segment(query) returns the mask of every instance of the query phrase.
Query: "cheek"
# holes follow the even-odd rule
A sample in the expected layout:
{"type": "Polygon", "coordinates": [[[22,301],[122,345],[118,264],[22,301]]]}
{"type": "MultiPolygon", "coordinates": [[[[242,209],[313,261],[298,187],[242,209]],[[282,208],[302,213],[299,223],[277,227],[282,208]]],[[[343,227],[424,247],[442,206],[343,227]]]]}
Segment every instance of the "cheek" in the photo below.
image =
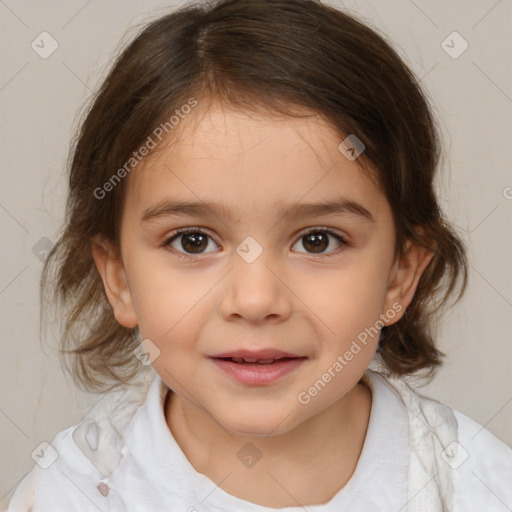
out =
{"type": "Polygon", "coordinates": [[[329,352],[338,352],[347,348],[362,333],[370,331],[367,338],[368,344],[377,344],[378,337],[375,333],[375,326],[379,327],[378,320],[383,312],[387,286],[387,262],[383,254],[381,258],[370,254],[370,258],[359,255],[351,261],[346,260],[343,266],[327,280],[321,294],[315,293],[315,307],[311,309],[321,318],[326,325],[326,332],[333,343],[329,352]],[[376,339],[371,341],[374,334],[376,339]]]}
{"type": "Polygon", "coordinates": [[[215,283],[209,284],[213,280],[181,271],[172,270],[163,266],[150,265],[146,266],[140,265],[132,274],[132,296],[139,324],[140,335],[153,340],[163,351],[172,348],[170,341],[175,345],[193,343],[201,327],[200,320],[205,317],[204,308],[208,301],[208,291],[215,283]]]}

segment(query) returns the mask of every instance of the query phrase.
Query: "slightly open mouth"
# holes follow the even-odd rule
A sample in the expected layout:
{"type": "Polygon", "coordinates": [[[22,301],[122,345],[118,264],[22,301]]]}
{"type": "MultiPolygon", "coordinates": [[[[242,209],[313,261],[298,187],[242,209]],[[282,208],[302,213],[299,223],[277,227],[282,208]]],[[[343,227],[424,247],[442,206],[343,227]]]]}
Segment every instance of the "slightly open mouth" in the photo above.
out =
{"type": "Polygon", "coordinates": [[[273,364],[277,362],[282,362],[291,360],[296,359],[304,359],[302,358],[292,358],[288,357],[278,358],[260,359],[250,358],[243,358],[235,357],[231,358],[215,358],[221,360],[228,361],[239,364],[244,365],[268,365],[273,364]]]}
{"type": "Polygon", "coordinates": [[[274,358],[228,357],[210,357],[216,366],[226,375],[232,379],[247,386],[261,386],[270,385],[301,367],[307,357],[303,357],[285,356],[281,357],[278,356],[274,358]]]}

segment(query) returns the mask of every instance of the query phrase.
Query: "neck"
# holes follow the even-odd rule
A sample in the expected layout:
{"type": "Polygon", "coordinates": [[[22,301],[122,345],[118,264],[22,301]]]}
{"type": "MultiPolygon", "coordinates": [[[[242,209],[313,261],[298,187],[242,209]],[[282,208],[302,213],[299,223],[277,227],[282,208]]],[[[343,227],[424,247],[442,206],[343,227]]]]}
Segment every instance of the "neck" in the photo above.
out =
{"type": "Polygon", "coordinates": [[[322,411],[283,434],[275,436],[255,437],[246,436],[227,431],[204,411],[173,393],[168,393],[165,403],[166,421],[173,436],[194,469],[208,477],[226,492],[239,498],[267,507],[305,506],[326,503],[346,484],[354,472],[363,447],[371,410],[371,391],[364,382],[359,382],[343,397],[322,411]],[[252,466],[252,461],[260,455],[260,459],[252,466]]]}

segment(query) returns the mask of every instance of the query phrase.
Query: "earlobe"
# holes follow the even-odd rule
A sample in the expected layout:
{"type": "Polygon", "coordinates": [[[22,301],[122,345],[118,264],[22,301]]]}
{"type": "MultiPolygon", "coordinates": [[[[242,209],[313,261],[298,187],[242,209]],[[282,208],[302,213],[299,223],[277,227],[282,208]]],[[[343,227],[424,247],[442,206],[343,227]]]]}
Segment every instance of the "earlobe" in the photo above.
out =
{"type": "Polygon", "coordinates": [[[411,302],[416,291],[421,276],[434,256],[434,252],[428,248],[414,244],[408,240],[404,255],[396,261],[391,272],[386,296],[385,307],[385,312],[391,308],[395,309],[397,303],[402,306],[400,310],[401,314],[397,315],[393,315],[393,319],[385,323],[385,325],[391,325],[400,319],[411,302]]]}
{"type": "Polygon", "coordinates": [[[91,247],[92,255],[99,273],[101,277],[107,298],[113,309],[117,321],[122,325],[126,327],[132,328],[138,325],[131,294],[127,281],[124,265],[117,249],[113,247],[112,243],[101,237],[95,237],[91,242],[91,247]]]}

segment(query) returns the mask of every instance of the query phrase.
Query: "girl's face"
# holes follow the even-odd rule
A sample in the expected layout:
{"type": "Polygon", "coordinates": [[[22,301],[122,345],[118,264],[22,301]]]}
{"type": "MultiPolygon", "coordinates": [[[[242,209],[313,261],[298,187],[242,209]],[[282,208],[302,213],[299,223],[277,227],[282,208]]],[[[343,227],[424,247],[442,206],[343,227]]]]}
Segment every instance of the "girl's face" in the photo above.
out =
{"type": "Polygon", "coordinates": [[[141,340],[150,339],[154,367],[163,380],[185,403],[207,414],[229,431],[253,436],[284,433],[348,395],[366,369],[376,349],[380,327],[397,321],[411,300],[420,274],[430,259],[426,253],[409,251],[409,259],[393,260],[395,234],[391,209],[384,195],[361,170],[357,159],[351,162],[338,148],[342,139],[320,117],[275,119],[246,115],[217,106],[201,113],[199,106],[181,122],[179,139],[131,172],[121,226],[121,260],[112,259],[103,267],[97,249],[94,254],[118,322],[129,327],[139,326],[141,340]],[[243,350],[250,352],[268,350],[254,358],[268,360],[286,353],[296,357],[287,362],[249,364],[218,359],[243,350]],[[179,235],[185,227],[191,232],[179,235]]]}

